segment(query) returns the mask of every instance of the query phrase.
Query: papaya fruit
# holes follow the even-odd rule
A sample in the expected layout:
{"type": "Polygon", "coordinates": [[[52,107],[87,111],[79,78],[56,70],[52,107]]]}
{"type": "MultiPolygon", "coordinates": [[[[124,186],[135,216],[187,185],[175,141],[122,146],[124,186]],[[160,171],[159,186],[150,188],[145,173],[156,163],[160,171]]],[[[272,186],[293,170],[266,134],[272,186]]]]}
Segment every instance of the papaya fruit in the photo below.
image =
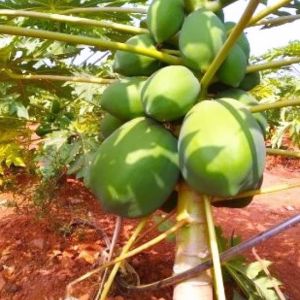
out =
{"type": "Polygon", "coordinates": [[[177,119],[184,116],[187,112],[194,104],[200,91],[200,85],[198,80],[189,69],[183,66],[168,66],[161,69],[148,78],[142,89],[142,101],[145,113],[155,119],[161,122],[176,120],[177,119]]]}
{"type": "Polygon", "coordinates": [[[225,84],[230,86],[233,87],[238,87],[238,86],[244,77],[246,73],[247,63],[247,59],[244,53],[238,45],[234,45],[230,51],[227,57],[222,64],[218,70],[216,74],[218,80],[225,84]]]}
{"type": "Polygon", "coordinates": [[[202,8],[193,12],[186,17],[179,35],[179,49],[185,64],[192,69],[205,72],[222,46],[226,38],[225,29],[224,25],[218,17],[212,12],[202,8]]]}
{"type": "Polygon", "coordinates": [[[265,164],[266,151],[263,136],[260,127],[246,106],[236,100],[227,98],[223,98],[216,101],[204,100],[200,102],[191,109],[186,116],[180,131],[178,147],[180,169],[183,176],[187,183],[198,192],[213,196],[218,196],[223,197],[234,196],[243,191],[249,190],[256,186],[262,176],[265,164]]]}
{"type": "Polygon", "coordinates": [[[140,117],[129,121],[124,124],[110,135],[99,147],[90,168],[90,185],[92,190],[104,209],[108,212],[129,218],[138,218],[152,213],[162,205],[173,191],[179,175],[177,145],[177,140],[170,132],[157,122],[148,118],[140,117]]]}
{"type": "Polygon", "coordinates": [[[215,13],[224,24],[224,20],[225,18],[224,13],[222,9],[219,10],[215,12],[215,13]]]}
{"type": "MultiPolygon", "coordinates": [[[[243,32],[237,40],[236,43],[243,51],[248,61],[250,54],[250,44],[247,38],[247,37],[244,32],[243,32]]],[[[237,23],[232,22],[226,22],[224,23],[228,36],[230,31],[236,24],[237,23]]]]}
{"type": "MultiPolygon", "coordinates": [[[[236,199],[228,200],[224,200],[213,202],[212,203],[213,206],[216,207],[238,208],[243,208],[249,205],[252,201],[254,197],[255,196],[249,196],[247,197],[243,197],[236,199]]],[[[263,179],[263,175],[256,186],[254,186],[253,189],[260,189],[261,185],[262,187],[263,179]]]]}
{"type": "Polygon", "coordinates": [[[184,11],[183,0],[153,0],[148,10],[147,17],[147,26],[151,34],[156,42],[160,44],[166,41],[177,33],[180,29],[184,20],[185,15],[184,11]]]}
{"type": "Polygon", "coordinates": [[[105,139],[109,136],[118,128],[123,124],[123,122],[114,116],[108,113],[106,113],[100,122],[100,133],[101,137],[105,139]]]}
{"type": "MultiPolygon", "coordinates": [[[[117,50],[115,54],[113,66],[114,71],[121,74],[125,76],[149,76],[160,67],[160,62],[153,58],[146,56],[130,52],[125,51],[117,50]]],[[[130,45],[143,47],[152,49],[156,49],[154,43],[154,42],[149,34],[140,34],[142,35],[137,35],[130,38],[126,41],[126,44],[130,45]]]]}
{"type": "MultiPolygon", "coordinates": [[[[254,106],[259,104],[259,102],[248,92],[244,91],[240,89],[228,89],[228,90],[221,92],[217,94],[217,98],[223,98],[223,97],[227,98],[231,98],[237,100],[242,103],[248,106],[254,106]]],[[[266,136],[268,124],[265,113],[263,112],[256,112],[258,113],[253,113],[253,117],[255,118],[259,125],[262,131],[264,136],[266,136]]]]}
{"type": "Polygon", "coordinates": [[[145,81],[144,79],[138,78],[128,78],[113,83],[108,86],[104,91],[102,95],[100,100],[100,104],[103,109],[116,117],[121,120],[126,121],[142,115],[144,114],[143,108],[141,100],[141,89],[145,81]]]}
{"type": "Polygon", "coordinates": [[[254,72],[246,74],[242,81],[240,83],[239,88],[243,90],[248,91],[252,89],[258,85],[260,84],[260,73],[258,72],[254,72]]]}

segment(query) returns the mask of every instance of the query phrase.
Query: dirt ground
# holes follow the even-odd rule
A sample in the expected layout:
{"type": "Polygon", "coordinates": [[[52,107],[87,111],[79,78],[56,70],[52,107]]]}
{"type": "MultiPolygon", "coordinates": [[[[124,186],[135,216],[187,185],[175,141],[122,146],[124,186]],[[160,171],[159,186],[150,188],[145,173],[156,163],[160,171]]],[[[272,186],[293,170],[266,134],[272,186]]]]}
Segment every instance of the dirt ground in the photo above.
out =
{"type": "MultiPolygon", "coordinates": [[[[23,194],[0,193],[0,299],[52,300],[64,299],[67,284],[96,267],[102,259],[106,249],[105,236],[111,238],[113,232],[115,217],[104,213],[95,199],[79,181],[69,178],[59,187],[50,207],[44,210],[36,210],[23,197],[30,194],[33,184],[30,178],[21,178],[19,182],[23,194]],[[7,207],[7,203],[19,204],[17,207],[7,207]]],[[[245,209],[214,208],[217,225],[221,226],[228,237],[234,232],[245,239],[291,216],[300,213],[300,187],[288,191],[255,197],[254,201],[245,209]]],[[[257,252],[261,258],[273,261],[270,272],[283,283],[282,290],[289,300],[300,300],[300,226],[298,225],[256,247],[257,252]]],[[[174,241],[165,241],[129,260],[143,283],[155,281],[171,275],[174,256],[174,241]]],[[[265,173],[263,186],[270,186],[287,182],[300,182],[300,166],[298,161],[269,158],[268,167],[265,173]]],[[[116,286],[110,299],[120,300],[124,299],[133,300],[166,300],[172,298],[172,288],[140,293],[129,293],[116,286]]],[[[82,300],[93,299],[99,279],[97,275],[91,277],[75,286],[73,296],[82,300]]],[[[123,226],[121,240],[117,246],[122,246],[129,237],[137,221],[127,220],[123,226]]],[[[250,260],[255,259],[249,250],[245,256],[250,260]]]]}

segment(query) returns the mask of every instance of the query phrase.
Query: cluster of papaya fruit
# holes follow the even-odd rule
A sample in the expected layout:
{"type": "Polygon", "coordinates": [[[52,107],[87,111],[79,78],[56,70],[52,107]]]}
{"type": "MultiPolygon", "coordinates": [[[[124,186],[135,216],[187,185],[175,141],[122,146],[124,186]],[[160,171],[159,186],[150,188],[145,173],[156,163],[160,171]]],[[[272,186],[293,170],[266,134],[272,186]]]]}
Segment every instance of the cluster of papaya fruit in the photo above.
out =
{"type": "MultiPolygon", "coordinates": [[[[265,117],[262,113],[251,114],[247,107],[259,103],[247,91],[259,82],[259,74],[245,75],[250,51],[249,43],[244,33],[237,41],[216,74],[215,82],[210,86],[208,99],[199,101],[201,87],[199,81],[224,43],[229,32],[235,24],[223,22],[221,12],[214,13],[206,9],[197,7],[192,11],[187,11],[183,0],[153,0],[148,11],[146,25],[149,30],[149,34],[136,35],[128,40],[127,44],[153,49],[161,49],[166,45],[172,45],[178,49],[185,65],[174,65],[166,66],[152,57],[125,51],[115,51],[113,70],[124,77],[107,87],[101,98],[101,105],[106,114],[101,123],[101,130],[104,140],[100,146],[91,167],[90,186],[106,211],[125,217],[135,218],[147,215],[159,208],[172,209],[176,204],[176,185],[179,180],[184,180],[197,192],[217,197],[227,197],[234,196],[241,192],[257,188],[261,186],[266,154],[264,139],[267,124],[265,117]]],[[[251,197],[237,200],[217,202],[220,206],[242,207],[250,203],[251,197]]]]}

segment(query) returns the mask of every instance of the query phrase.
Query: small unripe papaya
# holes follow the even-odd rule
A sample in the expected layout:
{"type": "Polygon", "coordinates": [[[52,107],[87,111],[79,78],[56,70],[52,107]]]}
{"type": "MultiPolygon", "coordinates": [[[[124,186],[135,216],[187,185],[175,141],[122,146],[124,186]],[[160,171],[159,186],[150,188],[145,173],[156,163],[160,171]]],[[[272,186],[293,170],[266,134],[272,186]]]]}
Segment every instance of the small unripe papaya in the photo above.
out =
{"type": "Polygon", "coordinates": [[[123,122],[114,116],[108,113],[106,113],[100,122],[100,133],[101,137],[105,139],[106,138],[112,134],[113,132],[123,124],[123,122]]]}
{"type": "Polygon", "coordinates": [[[260,84],[260,73],[258,72],[253,72],[245,75],[245,76],[241,82],[239,86],[239,88],[243,90],[248,91],[252,89],[258,85],[260,84]]]}
{"type": "Polygon", "coordinates": [[[216,74],[217,78],[223,83],[232,87],[238,87],[238,86],[244,77],[246,72],[247,64],[247,59],[244,53],[238,45],[234,45],[228,54],[227,58],[224,61],[220,67],[216,74]]]}
{"type": "Polygon", "coordinates": [[[173,36],[179,31],[184,20],[184,11],[183,0],[153,0],[148,10],[147,19],[147,26],[155,41],[159,44],[167,40],[173,36]]]}
{"type": "Polygon", "coordinates": [[[142,101],[145,113],[155,119],[161,122],[176,120],[184,116],[187,112],[194,104],[196,101],[200,91],[200,85],[198,80],[190,70],[183,66],[169,66],[161,69],[148,78],[142,89],[142,101]]]}
{"type": "MultiPolygon", "coordinates": [[[[243,51],[248,61],[250,54],[250,44],[244,32],[243,32],[238,39],[237,38],[236,44],[240,46],[240,47],[243,51]]],[[[224,24],[227,32],[227,35],[231,29],[237,24],[233,22],[227,22],[224,24]]]]}
{"type": "Polygon", "coordinates": [[[138,78],[128,78],[113,83],[108,86],[104,91],[101,98],[100,103],[101,107],[106,111],[118,118],[118,119],[126,121],[142,115],[144,114],[143,108],[141,100],[141,89],[145,81],[144,79],[138,78]]]}
{"type": "MultiPolygon", "coordinates": [[[[125,76],[146,76],[150,75],[160,67],[160,62],[154,58],[149,57],[147,56],[125,51],[118,50],[115,54],[113,66],[114,71],[121,74],[125,76]]],[[[154,42],[149,34],[143,34],[137,35],[132,37],[126,41],[126,44],[130,45],[143,47],[145,48],[156,49],[154,43],[154,42]]]]}
{"type": "Polygon", "coordinates": [[[184,63],[190,68],[205,72],[222,46],[226,38],[225,29],[224,25],[218,17],[212,12],[202,8],[195,11],[186,17],[179,35],[179,49],[182,55],[184,63]]]}
{"type": "Polygon", "coordinates": [[[219,10],[214,13],[219,17],[219,18],[223,23],[224,21],[224,17],[225,19],[224,13],[222,9],[219,10]]]}

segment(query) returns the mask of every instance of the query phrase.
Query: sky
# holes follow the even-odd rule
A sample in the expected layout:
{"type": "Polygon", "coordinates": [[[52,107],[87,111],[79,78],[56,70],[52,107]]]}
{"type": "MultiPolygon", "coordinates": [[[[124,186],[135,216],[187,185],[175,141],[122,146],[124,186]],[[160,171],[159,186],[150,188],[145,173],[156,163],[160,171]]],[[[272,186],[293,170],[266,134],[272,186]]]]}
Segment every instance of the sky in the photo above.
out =
{"type": "MultiPolygon", "coordinates": [[[[251,46],[251,55],[259,56],[264,53],[269,49],[273,48],[287,45],[289,41],[296,40],[300,40],[300,20],[280,26],[268,29],[261,30],[259,27],[254,27],[250,28],[245,31],[251,46]]],[[[225,8],[225,21],[232,21],[237,22],[247,5],[248,1],[243,0],[239,0],[225,8]]],[[[273,3],[279,1],[269,0],[267,5],[272,5],[273,3]]],[[[266,6],[261,5],[257,8],[256,13],[266,6]]]]}

